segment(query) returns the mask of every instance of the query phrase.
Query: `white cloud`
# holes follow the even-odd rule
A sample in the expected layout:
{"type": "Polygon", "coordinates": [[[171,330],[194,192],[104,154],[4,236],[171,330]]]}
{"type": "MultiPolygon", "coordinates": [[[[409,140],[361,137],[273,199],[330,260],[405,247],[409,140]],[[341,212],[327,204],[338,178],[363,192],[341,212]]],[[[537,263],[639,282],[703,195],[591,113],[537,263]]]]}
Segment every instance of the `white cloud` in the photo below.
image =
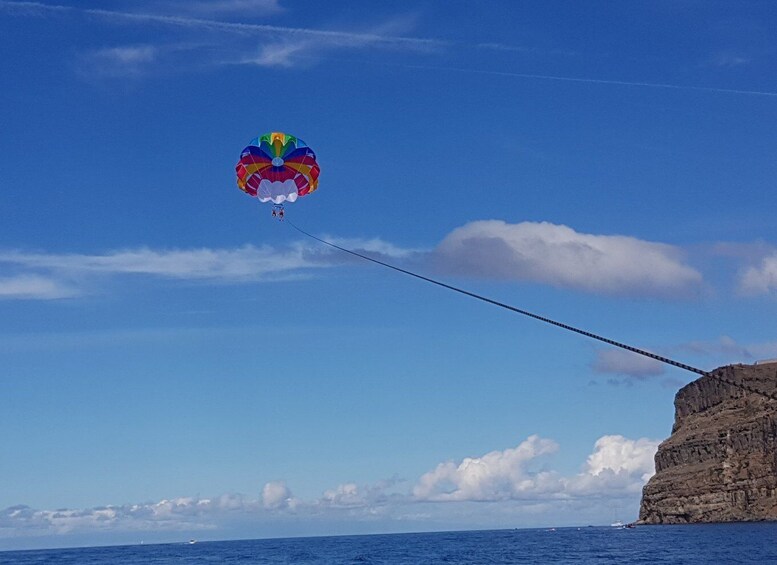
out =
{"type": "Polygon", "coordinates": [[[265,484],[262,490],[262,503],[264,508],[272,510],[289,509],[293,509],[299,504],[299,500],[294,497],[284,481],[272,481],[265,484]]]}
{"type": "Polygon", "coordinates": [[[663,374],[665,371],[664,365],[660,362],[654,359],[628,351],[620,349],[610,348],[597,350],[595,360],[592,364],[592,368],[597,372],[624,375],[638,379],[642,379],[663,374]]]}
{"type": "Polygon", "coordinates": [[[154,58],[156,51],[155,47],[148,45],[143,45],[139,46],[117,47],[102,49],[99,53],[107,58],[123,64],[135,64],[152,61],[154,58]]]}
{"type": "Polygon", "coordinates": [[[314,42],[305,42],[284,41],[262,45],[255,56],[244,58],[240,63],[269,67],[291,67],[298,63],[294,60],[296,56],[310,49],[314,42]]]}
{"type": "Polygon", "coordinates": [[[203,34],[218,34],[219,40],[211,44],[218,53],[231,52],[230,58],[221,63],[247,63],[274,66],[286,66],[290,64],[290,56],[304,51],[310,56],[317,56],[325,50],[337,48],[345,49],[378,48],[397,50],[426,51],[448,45],[445,41],[401,35],[410,30],[412,20],[407,18],[393,18],[367,31],[331,30],[226,21],[205,18],[191,17],[192,13],[214,14],[218,13],[253,14],[257,11],[270,12],[280,9],[276,0],[218,0],[187,3],[188,14],[181,15],[180,8],[174,15],[154,12],[126,12],[115,10],[80,8],[34,2],[15,2],[0,0],[0,8],[17,15],[40,16],[47,14],[78,13],[112,23],[164,26],[182,31],[197,31],[198,49],[206,40],[203,34]],[[256,57],[245,57],[246,48],[243,42],[246,38],[263,42],[256,57]]]}
{"type": "MultiPolygon", "coordinates": [[[[440,524],[455,524],[472,528],[478,524],[499,527],[513,526],[519,521],[526,526],[553,519],[569,524],[569,511],[574,508],[577,519],[596,517],[597,504],[599,520],[611,520],[613,501],[627,501],[634,512],[641,487],[654,472],[653,457],[659,442],[643,438],[632,440],[619,435],[601,436],[577,474],[566,476],[548,468],[549,458],[560,449],[556,442],[533,435],[515,447],[475,457],[441,463],[416,481],[409,492],[397,492],[402,481],[395,478],[361,486],[349,481],[325,491],[320,498],[307,501],[296,498],[283,480],[267,482],[256,500],[236,493],[212,498],[180,497],[145,503],[78,509],[39,510],[20,505],[0,510],[0,539],[57,536],[59,540],[69,535],[130,532],[171,533],[166,539],[179,539],[177,532],[205,531],[223,539],[230,531],[253,532],[259,523],[269,528],[285,523],[304,527],[306,532],[331,532],[332,523],[377,524],[384,532],[406,523],[416,530],[440,524]]],[[[281,530],[286,535],[294,535],[294,530],[281,530]]]]}
{"type": "MultiPolygon", "coordinates": [[[[5,269],[9,275],[0,278],[0,297],[34,299],[59,298],[78,295],[78,285],[91,278],[114,276],[142,276],[184,280],[196,280],[223,283],[241,283],[296,278],[313,269],[320,269],[353,262],[351,256],[318,244],[297,243],[283,248],[247,245],[237,248],[163,249],[138,248],[113,251],[100,254],[65,254],[27,253],[20,251],[0,251],[0,274],[5,269]]],[[[414,251],[401,249],[379,239],[359,240],[342,240],[350,247],[367,252],[376,257],[402,259],[412,255],[414,251]]]]}
{"type": "Polygon", "coordinates": [[[103,76],[114,76],[119,77],[140,75],[146,68],[157,60],[161,48],[151,45],[128,45],[99,49],[85,55],[83,59],[85,71],[98,73],[103,76]]]}
{"type": "Polygon", "coordinates": [[[256,503],[237,495],[224,495],[213,499],[189,497],[162,500],[156,503],[130,504],[118,506],[106,506],[80,510],[72,509],[36,510],[24,505],[13,506],[0,511],[0,537],[23,533],[36,533],[40,535],[62,535],[71,533],[105,531],[158,531],[209,530],[215,527],[217,517],[236,510],[251,511],[256,510],[256,503]]]}
{"type": "Polygon", "coordinates": [[[739,279],[739,288],[743,293],[751,295],[777,293],[777,252],[774,252],[769,255],[761,259],[760,264],[747,268],[742,274],[739,279]]]}
{"type": "Polygon", "coordinates": [[[407,259],[419,254],[424,253],[424,251],[419,249],[406,249],[398,247],[390,243],[377,238],[366,239],[346,238],[330,235],[321,238],[340,246],[361,253],[367,253],[376,258],[383,258],[387,260],[394,259],[407,259]]]}
{"type": "Polygon", "coordinates": [[[65,6],[52,5],[31,1],[18,1],[0,0],[0,10],[7,12],[13,15],[24,16],[33,16],[42,17],[48,14],[59,12],[66,12],[71,10],[71,7],[65,6]]]}
{"type": "Polygon", "coordinates": [[[364,505],[366,501],[357,484],[353,483],[346,483],[338,486],[334,489],[330,489],[325,491],[319,502],[324,505],[337,506],[343,507],[358,506],[364,505]]]}
{"type": "MultiPolygon", "coordinates": [[[[316,38],[328,45],[335,45],[344,47],[353,46],[379,46],[396,48],[421,49],[444,45],[446,43],[431,39],[385,34],[379,32],[357,32],[281,26],[262,24],[244,23],[147,13],[124,12],[100,9],[83,9],[82,13],[117,21],[163,24],[172,27],[247,34],[262,37],[285,38],[316,38]]],[[[394,27],[389,22],[388,27],[394,27]]]]}
{"type": "Polygon", "coordinates": [[[350,33],[340,33],[323,37],[318,35],[290,34],[260,45],[257,55],[244,58],[241,63],[263,66],[290,67],[314,61],[330,50],[343,49],[380,48],[396,50],[401,49],[412,49],[418,51],[426,51],[440,47],[443,43],[429,40],[405,42],[400,34],[407,32],[413,27],[413,22],[406,18],[393,18],[366,32],[350,33]]]}
{"type": "Polygon", "coordinates": [[[116,251],[100,255],[70,254],[25,254],[17,252],[0,253],[0,263],[14,264],[33,269],[43,269],[74,274],[134,274],[186,279],[215,279],[227,281],[258,280],[270,274],[316,266],[314,262],[305,260],[303,248],[279,250],[267,246],[257,247],[249,245],[234,249],[213,249],[155,250],[144,248],[116,251]]]}
{"type": "Polygon", "coordinates": [[[70,297],[79,294],[76,290],[59,281],[46,277],[35,275],[20,275],[0,278],[0,300],[5,299],[54,299],[70,297]]]}
{"type": "Polygon", "coordinates": [[[52,273],[75,280],[97,275],[143,275],[177,279],[208,280],[227,282],[255,281],[301,269],[326,266],[325,262],[318,256],[326,253],[299,247],[294,247],[280,250],[267,246],[257,247],[248,245],[234,249],[213,249],[155,250],[143,248],[115,251],[97,255],[28,253],[13,251],[0,253],[0,265],[31,271],[52,273]]]}
{"type": "Polygon", "coordinates": [[[608,470],[617,473],[624,471],[631,475],[638,475],[642,481],[647,481],[654,473],[654,458],[659,442],[642,438],[638,440],[632,440],[620,435],[607,435],[598,439],[594,446],[594,451],[587,459],[584,473],[597,476],[608,470]]]}
{"type": "Polygon", "coordinates": [[[629,236],[584,234],[562,225],[528,222],[509,224],[503,221],[492,220],[472,222],[456,229],[445,238],[434,252],[441,268],[452,273],[501,279],[531,281],[596,293],[620,295],[669,297],[686,296],[698,290],[702,281],[700,273],[682,262],[680,249],[666,244],[644,241],[629,236]]]}
{"type": "Polygon", "coordinates": [[[459,464],[449,461],[440,464],[433,470],[423,475],[412,490],[415,499],[432,501],[499,500],[524,497],[535,498],[538,493],[552,491],[558,487],[558,479],[551,473],[543,472],[534,474],[527,471],[527,465],[540,456],[553,453],[559,449],[555,442],[533,435],[516,447],[500,451],[493,451],[480,457],[466,457],[459,464]]]}
{"type": "Polygon", "coordinates": [[[393,478],[379,481],[371,485],[360,486],[353,482],[344,483],[339,485],[335,488],[326,490],[320,498],[313,505],[331,509],[343,509],[368,508],[370,512],[385,504],[391,499],[406,500],[404,495],[388,492],[394,487],[403,481],[395,477],[393,478]]]}
{"type": "Polygon", "coordinates": [[[530,472],[530,467],[539,457],[557,452],[559,446],[553,441],[533,435],[515,448],[492,452],[480,457],[466,457],[458,464],[451,461],[439,464],[434,470],[422,475],[412,491],[417,500],[442,502],[520,500],[550,500],[594,496],[619,495],[638,492],[654,471],[653,457],[660,442],[644,438],[632,440],[619,435],[604,436],[595,442],[594,451],[588,458],[581,473],[567,478],[553,471],[530,472]]]}

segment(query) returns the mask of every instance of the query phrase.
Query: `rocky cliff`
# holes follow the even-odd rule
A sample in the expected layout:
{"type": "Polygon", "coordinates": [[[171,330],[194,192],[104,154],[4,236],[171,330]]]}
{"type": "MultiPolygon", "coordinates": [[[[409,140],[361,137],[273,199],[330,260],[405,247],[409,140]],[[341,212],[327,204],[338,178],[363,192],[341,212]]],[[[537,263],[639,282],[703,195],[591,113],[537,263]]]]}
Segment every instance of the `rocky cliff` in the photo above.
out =
{"type": "Polygon", "coordinates": [[[777,398],[777,363],[750,365],[734,365],[719,368],[680,389],[675,398],[675,419],[671,436],[659,446],[655,459],[656,473],[644,487],[639,516],[639,523],[656,524],[777,520],[777,400],[751,391],[758,390],[777,398]],[[729,384],[725,381],[739,383],[742,387],[729,384]]]}

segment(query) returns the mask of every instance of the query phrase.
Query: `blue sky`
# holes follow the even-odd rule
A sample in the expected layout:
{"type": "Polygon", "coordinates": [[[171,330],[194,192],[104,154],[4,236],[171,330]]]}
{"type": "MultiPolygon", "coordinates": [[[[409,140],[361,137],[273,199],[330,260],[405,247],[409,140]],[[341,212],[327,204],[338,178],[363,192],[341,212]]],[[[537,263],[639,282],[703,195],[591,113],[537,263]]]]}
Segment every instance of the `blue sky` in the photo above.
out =
{"type": "Polygon", "coordinates": [[[0,2],[0,172],[0,383],[0,549],[89,544],[604,523],[636,518],[641,487],[653,471],[653,452],[671,430],[674,392],[695,377],[331,251],[282,224],[235,186],[234,165],[248,140],[266,131],[285,131],[301,137],[316,151],[322,170],[320,190],[288,207],[290,220],[316,235],[528,310],[706,369],[777,356],[777,229],[775,225],[777,10],[772,2],[646,2],[642,3],[498,2],[329,3],[275,0],[55,2],[0,2]]]}

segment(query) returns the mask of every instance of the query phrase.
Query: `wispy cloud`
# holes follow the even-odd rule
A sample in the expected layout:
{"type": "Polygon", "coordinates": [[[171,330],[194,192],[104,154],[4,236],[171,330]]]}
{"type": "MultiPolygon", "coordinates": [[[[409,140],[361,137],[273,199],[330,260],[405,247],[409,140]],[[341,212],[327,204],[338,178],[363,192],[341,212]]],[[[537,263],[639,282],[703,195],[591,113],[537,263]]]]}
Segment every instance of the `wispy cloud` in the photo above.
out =
{"type": "Polygon", "coordinates": [[[414,27],[412,19],[404,18],[394,18],[374,27],[363,33],[353,33],[340,37],[329,37],[324,40],[317,36],[302,37],[298,34],[288,35],[260,46],[256,55],[245,57],[238,62],[262,66],[287,67],[295,66],[301,63],[309,64],[324,56],[329,51],[339,49],[357,49],[373,47],[393,49],[411,49],[421,51],[428,51],[440,48],[445,43],[437,40],[426,40],[408,43],[404,42],[386,41],[386,38],[400,38],[402,33],[406,33],[414,27]]]}
{"type": "Polygon", "coordinates": [[[217,15],[253,16],[259,13],[272,13],[281,11],[278,3],[272,0],[227,0],[188,2],[181,10],[179,2],[174,14],[166,2],[156,3],[157,11],[129,11],[83,8],[34,2],[19,2],[0,0],[0,9],[17,15],[40,16],[73,13],[115,25],[160,27],[191,35],[189,42],[172,44],[161,40],[153,45],[137,46],[114,46],[82,55],[83,62],[92,66],[87,68],[89,76],[124,77],[138,76],[153,63],[167,67],[190,68],[199,61],[218,66],[236,64],[282,67],[313,63],[332,51],[342,49],[380,49],[396,51],[437,51],[449,43],[441,40],[408,36],[416,24],[411,17],[395,17],[365,30],[340,30],[284,26],[213,19],[217,15]]]}
{"type": "Polygon", "coordinates": [[[27,299],[46,300],[70,297],[78,294],[78,291],[62,281],[39,275],[23,274],[19,275],[6,277],[0,277],[0,299],[27,299]]]}
{"type": "MultiPolygon", "coordinates": [[[[0,276],[0,299],[46,299],[72,297],[80,294],[87,283],[101,277],[139,276],[218,283],[240,283],[264,281],[274,281],[302,276],[313,269],[319,269],[350,263],[352,258],[320,246],[299,243],[281,248],[248,245],[233,249],[212,248],[159,250],[143,248],[113,251],[102,254],[54,254],[13,251],[0,252],[0,274],[6,272],[6,276],[0,276]]],[[[353,240],[347,242],[353,247],[370,253],[377,257],[403,259],[413,252],[398,248],[379,239],[353,240]]]]}
{"type": "MultiPolygon", "coordinates": [[[[575,54],[561,50],[543,49],[492,42],[484,42],[469,44],[441,39],[409,36],[407,29],[396,33],[380,32],[381,28],[396,29],[403,19],[392,20],[368,32],[292,27],[219,20],[206,17],[196,17],[197,14],[211,15],[228,13],[239,14],[241,9],[273,11],[278,4],[272,0],[218,0],[193,2],[186,12],[177,14],[83,8],[29,1],[0,0],[0,9],[13,14],[31,16],[69,12],[77,13],[115,23],[142,25],[148,24],[203,33],[221,33],[221,40],[214,46],[220,53],[231,50],[224,42],[224,34],[228,35],[232,53],[226,58],[210,63],[231,64],[247,64],[275,67],[289,67],[294,60],[306,62],[315,61],[324,51],[336,49],[377,48],[431,52],[440,52],[446,48],[481,49],[506,52],[556,54],[568,55],[575,54]],[[246,49],[237,47],[237,38],[257,38],[260,44],[253,55],[245,56],[246,49]]],[[[605,78],[539,74],[487,69],[422,64],[405,67],[447,72],[509,77],[536,80],[729,94],[776,97],[777,92],[641,81],[630,81],[605,78]]],[[[735,66],[748,63],[746,59],[736,56],[728,56],[720,59],[719,65],[735,66]]]]}
{"type": "Polygon", "coordinates": [[[658,361],[651,358],[628,351],[612,348],[607,349],[599,349],[596,353],[596,358],[592,364],[592,369],[598,373],[619,375],[639,380],[643,380],[652,377],[664,374],[665,370],[665,365],[658,361]]]}
{"type": "Polygon", "coordinates": [[[629,236],[585,234],[563,225],[528,222],[509,224],[503,221],[491,220],[473,222],[456,229],[447,236],[434,251],[437,264],[443,271],[463,275],[509,280],[538,282],[566,288],[611,295],[667,297],[686,297],[698,292],[702,281],[701,274],[683,262],[681,249],[666,244],[640,240],[629,236]]]}
{"type": "Polygon", "coordinates": [[[0,9],[6,12],[14,15],[35,16],[43,16],[50,13],[59,12],[69,12],[73,7],[61,5],[54,5],[33,1],[0,0],[0,9]]]}
{"type": "Polygon", "coordinates": [[[525,55],[550,55],[573,56],[579,55],[579,53],[570,50],[541,48],[542,47],[519,45],[515,45],[493,42],[484,42],[476,45],[478,49],[493,51],[499,51],[511,53],[517,53],[525,55]]]}
{"type": "MultiPolygon", "coordinates": [[[[32,2],[19,2],[0,0],[0,8],[16,13],[35,14],[73,12],[101,18],[105,20],[119,23],[152,24],[177,28],[233,33],[262,38],[289,39],[313,38],[331,45],[344,47],[364,45],[416,49],[425,49],[446,45],[447,42],[435,39],[386,34],[381,31],[395,29],[401,20],[393,20],[379,27],[373,32],[357,32],[311,28],[280,26],[274,25],[223,21],[211,19],[158,13],[136,12],[76,7],[32,2]]],[[[225,2],[222,7],[229,5],[225,2]]]]}
{"type": "Polygon", "coordinates": [[[145,69],[156,61],[160,52],[160,47],[152,45],[131,45],[115,47],[103,48],[84,54],[83,61],[90,72],[96,72],[103,76],[125,77],[141,75],[145,69]]]}
{"type": "Polygon", "coordinates": [[[284,11],[278,0],[190,0],[186,2],[164,3],[168,4],[178,12],[183,11],[194,13],[219,14],[229,14],[233,13],[243,16],[252,16],[274,14],[284,11]]]}
{"type": "Polygon", "coordinates": [[[745,294],[753,295],[764,294],[772,294],[777,295],[777,250],[762,258],[758,264],[748,267],[741,275],[738,282],[740,290],[745,294]]]}
{"type": "Polygon", "coordinates": [[[722,257],[737,264],[739,271],[735,280],[736,291],[745,296],[777,295],[777,246],[761,239],[749,242],[718,242],[708,246],[707,253],[714,257],[722,257]]]}
{"type": "Polygon", "coordinates": [[[684,351],[714,359],[717,363],[729,363],[758,360],[777,357],[777,341],[771,341],[743,344],[728,335],[724,335],[715,340],[707,341],[695,341],[684,343],[677,348],[684,351]]]}
{"type": "Polygon", "coordinates": [[[748,65],[752,62],[750,58],[737,53],[727,52],[721,52],[712,58],[711,65],[716,67],[727,68],[734,68],[748,65]]]}
{"type": "Polygon", "coordinates": [[[155,250],[144,248],[117,251],[99,255],[71,254],[47,254],[12,252],[0,253],[0,263],[35,270],[41,270],[63,274],[75,279],[87,275],[102,274],[106,275],[125,274],[148,275],[168,278],[221,280],[225,282],[259,280],[272,275],[299,269],[320,266],[320,262],[309,261],[306,257],[309,252],[301,247],[278,250],[268,246],[256,247],[249,245],[236,249],[155,250]]]}

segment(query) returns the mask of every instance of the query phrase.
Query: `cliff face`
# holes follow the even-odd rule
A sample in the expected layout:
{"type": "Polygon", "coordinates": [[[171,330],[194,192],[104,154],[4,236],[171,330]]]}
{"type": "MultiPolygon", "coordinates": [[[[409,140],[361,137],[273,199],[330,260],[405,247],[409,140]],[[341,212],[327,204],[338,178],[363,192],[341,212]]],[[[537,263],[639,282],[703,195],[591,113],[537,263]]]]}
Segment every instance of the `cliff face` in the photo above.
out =
{"type": "MultiPolygon", "coordinates": [[[[659,446],[655,459],[656,473],[643,488],[639,522],[653,524],[777,520],[777,401],[722,382],[709,374],[680,389],[675,398],[675,420],[671,436],[659,446]]],[[[713,375],[777,396],[777,363],[759,365],[733,365],[715,369],[713,375]]]]}

